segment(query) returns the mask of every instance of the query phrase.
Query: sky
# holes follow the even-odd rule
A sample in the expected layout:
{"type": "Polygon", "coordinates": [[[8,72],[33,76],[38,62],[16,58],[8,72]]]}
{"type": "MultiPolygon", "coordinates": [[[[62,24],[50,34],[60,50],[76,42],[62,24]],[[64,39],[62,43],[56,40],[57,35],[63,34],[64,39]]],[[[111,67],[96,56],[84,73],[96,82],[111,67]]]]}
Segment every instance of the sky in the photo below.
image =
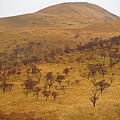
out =
{"type": "Polygon", "coordinates": [[[70,2],[87,2],[95,4],[100,6],[110,12],[116,15],[120,16],[120,0],[0,0],[0,18],[19,15],[23,14],[32,13],[33,13],[49,6],[50,6],[61,3],[70,2]]]}

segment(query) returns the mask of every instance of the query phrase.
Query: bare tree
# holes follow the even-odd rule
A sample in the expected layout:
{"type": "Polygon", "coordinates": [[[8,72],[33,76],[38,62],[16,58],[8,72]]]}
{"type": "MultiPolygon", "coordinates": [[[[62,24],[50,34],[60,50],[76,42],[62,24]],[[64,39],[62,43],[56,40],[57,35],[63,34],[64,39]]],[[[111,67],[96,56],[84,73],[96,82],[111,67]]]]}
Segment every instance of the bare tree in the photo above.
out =
{"type": "Polygon", "coordinates": [[[47,81],[50,80],[52,80],[53,77],[52,72],[48,72],[45,77],[46,77],[47,81]]]}
{"type": "Polygon", "coordinates": [[[55,102],[57,96],[59,95],[58,92],[53,91],[51,94],[53,97],[55,102]]]}
{"type": "Polygon", "coordinates": [[[99,71],[99,72],[104,78],[105,74],[107,74],[107,70],[105,68],[101,68],[99,71]]]}
{"type": "Polygon", "coordinates": [[[113,72],[111,77],[109,77],[110,81],[111,85],[115,79],[114,74],[113,72]]]}
{"type": "Polygon", "coordinates": [[[34,87],[38,84],[39,84],[39,81],[31,80],[33,79],[27,79],[29,80],[25,80],[25,81],[22,85],[21,83],[22,87],[23,88],[31,92],[32,92],[34,87]]]}
{"type": "Polygon", "coordinates": [[[42,89],[39,87],[34,87],[36,88],[32,91],[35,92],[36,96],[37,94],[37,100],[38,98],[39,93],[42,89]]]}
{"type": "Polygon", "coordinates": [[[77,85],[79,84],[80,80],[76,79],[75,81],[77,85]]]}
{"type": "Polygon", "coordinates": [[[23,87],[23,92],[27,98],[28,94],[30,94],[30,91],[28,89],[24,88],[23,87]]]}
{"type": "Polygon", "coordinates": [[[96,106],[96,102],[98,99],[98,94],[97,93],[98,91],[96,87],[93,89],[92,88],[92,93],[90,99],[90,100],[93,104],[94,108],[96,106]]]}
{"type": "Polygon", "coordinates": [[[5,82],[4,81],[1,85],[0,83],[0,87],[3,91],[4,94],[7,90],[11,92],[11,90],[14,84],[5,82]]]}
{"type": "Polygon", "coordinates": [[[44,96],[45,98],[46,96],[46,102],[51,93],[50,91],[45,90],[43,91],[42,92],[44,96]]]}
{"type": "Polygon", "coordinates": [[[32,69],[32,75],[33,73],[36,77],[39,83],[40,83],[41,74],[41,70],[43,70],[36,67],[35,67],[33,68],[32,69]]]}
{"type": "Polygon", "coordinates": [[[56,91],[57,90],[61,90],[65,93],[66,88],[65,87],[64,85],[60,86],[55,86],[56,91]]]}
{"type": "Polygon", "coordinates": [[[95,86],[98,87],[98,88],[101,92],[102,95],[103,90],[107,89],[110,85],[109,83],[105,82],[105,80],[101,80],[101,81],[95,83],[95,86]]]}
{"type": "Polygon", "coordinates": [[[66,67],[63,71],[63,73],[67,74],[65,75],[67,76],[69,72],[69,69],[67,68],[66,67]]]}
{"type": "Polygon", "coordinates": [[[66,78],[64,77],[66,76],[60,75],[58,76],[57,76],[56,80],[60,85],[62,81],[62,80],[66,78]]]}

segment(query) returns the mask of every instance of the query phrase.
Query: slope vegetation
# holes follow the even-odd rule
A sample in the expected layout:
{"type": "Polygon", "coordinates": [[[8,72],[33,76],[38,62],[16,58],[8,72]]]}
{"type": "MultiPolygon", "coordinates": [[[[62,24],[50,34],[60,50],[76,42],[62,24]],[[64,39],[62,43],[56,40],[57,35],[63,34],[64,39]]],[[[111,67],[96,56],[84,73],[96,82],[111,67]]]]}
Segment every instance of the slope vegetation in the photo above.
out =
{"type": "Polygon", "coordinates": [[[61,27],[66,26],[64,27],[71,26],[81,26],[92,24],[93,22],[97,22],[99,19],[99,22],[111,21],[119,21],[120,19],[119,17],[111,13],[100,7],[93,4],[87,3],[62,3],[64,4],[60,4],[49,7],[32,14],[24,15],[13,17],[2,19],[1,18],[0,23],[4,23],[8,25],[13,25],[18,27],[19,25],[22,26],[27,26],[27,25],[31,26],[34,24],[36,24],[40,26],[51,27],[51,26],[53,27],[57,26],[61,27]]]}

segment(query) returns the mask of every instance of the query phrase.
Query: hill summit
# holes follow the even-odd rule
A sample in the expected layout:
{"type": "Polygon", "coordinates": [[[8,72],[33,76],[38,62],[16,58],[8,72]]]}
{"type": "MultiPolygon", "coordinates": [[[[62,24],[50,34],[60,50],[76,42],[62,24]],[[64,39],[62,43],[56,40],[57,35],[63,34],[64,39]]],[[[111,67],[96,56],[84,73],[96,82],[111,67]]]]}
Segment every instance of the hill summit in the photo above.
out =
{"type": "Polygon", "coordinates": [[[70,17],[72,18],[70,19],[74,19],[78,18],[78,20],[86,19],[87,20],[88,18],[92,19],[107,20],[120,20],[120,17],[117,16],[98,6],[97,5],[85,2],[74,2],[70,3],[64,3],[52,6],[49,7],[39,11],[37,13],[56,16],[60,16],[65,17],[62,19],[66,19],[70,17]]]}
{"type": "Polygon", "coordinates": [[[42,27],[42,26],[46,27],[57,26],[77,26],[81,25],[81,27],[87,26],[95,22],[98,22],[99,19],[99,22],[114,21],[120,21],[120,17],[117,16],[98,6],[90,3],[82,2],[74,2],[72,3],[64,3],[51,6],[41,10],[35,13],[24,15],[23,15],[12,17],[0,19],[0,26],[2,23],[2,25],[6,24],[5,25],[23,26],[29,25],[30,26],[36,25],[42,27]]]}

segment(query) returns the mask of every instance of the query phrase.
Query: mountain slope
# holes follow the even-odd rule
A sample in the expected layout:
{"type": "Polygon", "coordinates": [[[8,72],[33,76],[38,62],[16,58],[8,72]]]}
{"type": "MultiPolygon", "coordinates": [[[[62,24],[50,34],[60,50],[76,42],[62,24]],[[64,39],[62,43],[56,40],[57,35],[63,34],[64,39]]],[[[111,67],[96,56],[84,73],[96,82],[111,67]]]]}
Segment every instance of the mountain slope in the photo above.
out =
{"type": "Polygon", "coordinates": [[[120,20],[120,18],[117,16],[111,13],[100,7],[96,5],[84,2],[82,3],[65,3],[57,5],[50,7],[49,7],[38,12],[36,13],[42,13],[51,15],[60,16],[64,16],[65,18],[69,17],[66,15],[72,16],[71,19],[76,19],[72,17],[74,16],[75,17],[79,17],[79,19],[88,18],[95,19],[110,20],[120,20]]]}
{"type": "MultiPolygon", "coordinates": [[[[91,38],[100,37],[104,39],[114,36],[116,36],[120,34],[120,17],[119,17],[115,15],[96,5],[84,2],[78,2],[76,3],[65,3],[52,6],[46,8],[39,11],[35,13],[23,15],[15,16],[16,17],[1,18],[0,21],[0,40],[1,46],[0,50],[2,50],[6,48],[7,44],[14,44],[12,43],[20,44],[24,44],[28,42],[34,41],[41,42],[45,45],[46,45],[45,49],[49,46],[54,45],[54,48],[58,48],[59,44],[62,49],[65,45],[71,44],[70,45],[75,47],[77,42],[78,43],[82,41],[84,43],[88,42],[91,38]],[[74,37],[77,33],[78,37],[76,40],[74,37]]],[[[50,48],[53,49],[53,46],[50,48]]]]}
{"type": "Polygon", "coordinates": [[[14,26],[18,27],[23,26],[34,26],[36,25],[41,27],[42,26],[46,27],[57,26],[77,26],[82,25],[83,27],[94,22],[98,22],[99,19],[99,22],[108,21],[120,21],[120,17],[117,16],[111,13],[100,7],[93,4],[82,2],[84,3],[65,3],[52,6],[39,11],[35,13],[26,15],[22,15],[14,17],[0,19],[0,26],[1,24],[3,25],[14,26]]]}

